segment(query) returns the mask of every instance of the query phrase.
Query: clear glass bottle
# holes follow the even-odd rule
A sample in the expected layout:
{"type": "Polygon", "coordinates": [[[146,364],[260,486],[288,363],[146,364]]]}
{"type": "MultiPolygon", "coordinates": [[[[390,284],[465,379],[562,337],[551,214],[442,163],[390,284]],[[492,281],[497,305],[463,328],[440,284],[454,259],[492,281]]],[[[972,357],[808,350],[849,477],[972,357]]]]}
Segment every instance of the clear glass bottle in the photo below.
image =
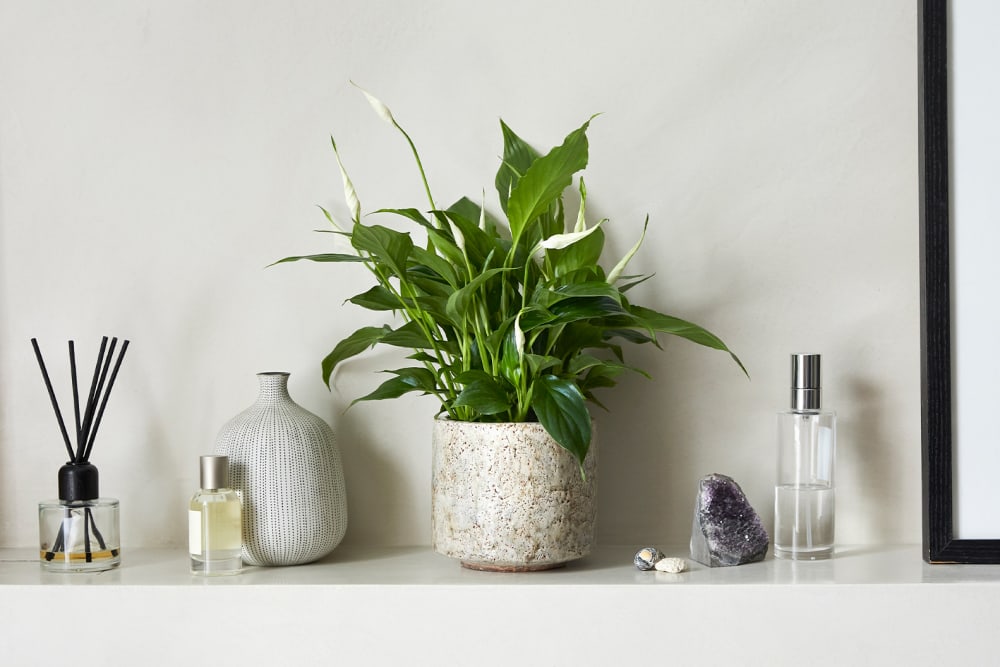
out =
{"type": "Polygon", "coordinates": [[[99,477],[97,468],[88,462],[71,461],[60,468],[58,478],[59,499],[39,502],[40,562],[43,570],[54,572],[96,572],[119,567],[121,560],[121,549],[119,527],[119,503],[116,498],[99,498],[99,477]]]}
{"type": "Polygon", "coordinates": [[[241,501],[236,491],[229,487],[229,466],[228,457],[224,455],[205,455],[200,458],[201,489],[192,497],[189,508],[189,549],[192,573],[202,575],[226,575],[239,574],[242,570],[242,520],[241,501]]]}
{"type": "Polygon", "coordinates": [[[775,489],[775,508],[774,553],[779,558],[802,560],[827,559],[832,555],[835,529],[835,499],[834,472],[836,441],[836,413],[821,408],[820,354],[792,354],[791,410],[777,413],[778,438],[777,481],[775,489]]]}
{"type": "Polygon", "coordinates": [[[40,562],[43,569],[55,572],[96,572],[118,567],[121,561],[119,533],[119,504],[117,499],[109,498],[74,501],[50,500],[39,502],[40,547],[40,562]]]}

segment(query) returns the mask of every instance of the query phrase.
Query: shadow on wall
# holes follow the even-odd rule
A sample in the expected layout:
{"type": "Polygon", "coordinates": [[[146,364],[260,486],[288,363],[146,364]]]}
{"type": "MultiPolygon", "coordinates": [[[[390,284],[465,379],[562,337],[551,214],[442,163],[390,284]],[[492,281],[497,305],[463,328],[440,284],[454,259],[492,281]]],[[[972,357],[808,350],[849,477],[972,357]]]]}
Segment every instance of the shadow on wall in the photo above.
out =
{"type": "Polygon", "coordinates": [[[354,410],[344,411],[344,406],[334,401],[321,415],[334,430],[344,469],[348,511],[348,525],[343,544],[365,544],[384,543],[387,536],[402,535],[409,532],[404,520],[407,514],[404,508],[411,491],[398,463],[383,453],[379,440],[370,427],[371,421],[354,410]],[[377,527],[370,522],[380,521],[377,527]]]}
{"type": "MultiPolygon", "coordinates": [[[[132,542],[130,546],[163,547],[186,544],[187,526],[185,512],[179,510],[186,506],[188,498],[183,489],[195,490],[190,480],[197,482],[197,461],[189,462],[185,449],[176,447],[176,434],[173,428],[174,422],[166,416],[169,412],[157,408],[158,399],[152,377],[146,373],[134,373],[129,380],[129,391],[133,398],[133,405],[142,418],[136,421],[135,445],[117,452],[123,463],[119,469],[123,471],[131,470],[142,475],[139,479],[131,479],[132,488],[143,490],[130,499],[135,507],[126,507],[123,500],[123,522],[131,516],[141,517],[141,523],[158,527],[154,534],[148,535],[137,545],[138,531],[128,531],[128,525],[123,527],[123,536],[132,542]],[[172,472],[172,478],[164,478],[163,472],[172,472]]],[[[109,486],[108,494],[113,496],[121,494],[125,487],[122,482],[120,492],[109,486]]]]}
{"type": "MultiPolygon", "coordinates": [[[[18,488],[13,470],[13,462],[9,457],[13,448],[9,440],[6,410],[0,409],[0,487],[6,490],[4,495],[8,500],[4,509],[0,511],[0,544],[7,546],[14,532],[14,512],[18,505],[16,499],[18,488]]],[[[0,377],[9,377],[9,371],[0,356],[0,377]]],[[[8,404],[3,389],[4,385],[0,384],[0,406],[8,404]]],[[[0,313],[2,313],[2,301],[0,301],[0,313]]]]}
{"type": "MultiPolygon", "coordinates": [[[[719,406],[721,391],[732,400],[746,400],[754,389],[725,353],[693,346],[690,342],[670,339],[662,351],[649,346],[631,349],[626,355],[627,362],[652,373],[652,381],[639,376],[624,376],[619,386],[598,397],[611,411],[594,410],[600,423],[601,459],[598,528],[598,543],[666,546],[686,543],[689,539],[698,480],[710,473],[725,473],[737,480],[765,521],[771,497],[771,457],[762,470],[760,440],[736,410],[712,411],[707,408],[719,406]]],[[[771,456],[770,437],[763,445],[771,456]]]]}
{"type": "MultiPolygon", "coordinates": [[[[838,485],[848,476],[854,480],[853,488],[861,495],[855,500],[859,508],[867,507],[871,508],[884,507],[887,498],[902,497],[902,481],[898,476],[886,475],[885,471],[899,470],[890,459],[890,448],[886,446],[888,430],[885,425],[886,412],[884,393],[878,389],[876,384],[865,378],[855,376],[847,380],[848,394],[854,413],[848,421],[838,415],[838,485]]],[[[866,525],[857,526],[856,533],[869,536],[891,535],[897,532],[892,513],[875,511],[856,512],[853,519],[865,521],[866,525]]]]}
{"type": "MultiPolygon", "coordinates": [[[[14,497],[18,490],[15,477],[13,473],[13,462],[9,458],[13,449],[9,441],[8,426],[6,415],[6,409],[0,407],[0,484],[0,488],[7,490],[3,497],[10,499],[14,497]]],[[[12,513],[17,503],[8,501],[6,509],[0,510],[0,544],[7,544],[14,531],[14,517],[12,513]]],[[[8,322],[7,308],[4,296],[7,292],[4,279],[5,273],[0,270],[0,322],[8,322]]],[[[2,207],[0,207],[0,256],[3,256],[4,240],[5,218],[2,207]]],[[[0,354],[0,377],[10,378],[10,370],[7,366],[4,355],[0,354]]],[[[0,382],[0,406],[9,406],[8,398],[4,393],[4,384],[0,382]]],[[[0,193],[4,185],[0,181],[0,193]]],[[[0,196],[0,202],[4,201],[0,196]]]]}
{"type": "MultiPolygon", "coordinates": [[[[692,490],[691,461],[684,441],[690,429],[678,405],[679,378],[657,377],[651,380],[636,376],[623,379],[619,386],[598,397],[611,411],[593,410],[599,421],[601,460],[599,476],[598,544],[631,544],[635,542],[662,544],[683,541],[690,531],[692,490]]],[[[663,354],[657,350],[632,350],[628,360],[640,367],[651,368],[659,364],[649,362],[652,354],[663,354]]]]}

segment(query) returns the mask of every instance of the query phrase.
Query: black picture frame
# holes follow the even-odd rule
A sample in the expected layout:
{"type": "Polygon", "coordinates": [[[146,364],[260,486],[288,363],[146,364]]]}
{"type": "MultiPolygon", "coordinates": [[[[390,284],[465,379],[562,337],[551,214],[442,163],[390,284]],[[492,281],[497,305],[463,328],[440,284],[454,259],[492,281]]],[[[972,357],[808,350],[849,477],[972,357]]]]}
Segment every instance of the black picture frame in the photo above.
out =
{"type": "Polygon", "coordinates": [[[952,227],[950,200],[949,66],[949,0],[922,0],[920,16],[920,197],[921,301],[923,521],[923,557],[929,563],[1000,563],[1000,539],[959,539],[955,538],[953,471],[952,358],[951,249],[952,227]]]}

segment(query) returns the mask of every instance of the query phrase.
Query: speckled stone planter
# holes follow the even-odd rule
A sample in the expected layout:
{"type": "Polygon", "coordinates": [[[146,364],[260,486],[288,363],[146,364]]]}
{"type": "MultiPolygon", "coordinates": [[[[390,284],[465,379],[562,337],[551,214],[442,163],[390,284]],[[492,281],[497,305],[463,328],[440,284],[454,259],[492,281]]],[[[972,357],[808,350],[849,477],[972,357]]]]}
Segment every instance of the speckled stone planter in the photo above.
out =
{"type": "Polygon", "coordinates": [[[597,445],[596,430],[585,464],[586,480],[582,480],[576,458],[552,440],[539,423],[472,423],[437,419],[433,428],[432,516],[434,550],[459,560],[466,568],[512,572],[549,569],[589,554],[593,543],[596,514],[597,445]]]}

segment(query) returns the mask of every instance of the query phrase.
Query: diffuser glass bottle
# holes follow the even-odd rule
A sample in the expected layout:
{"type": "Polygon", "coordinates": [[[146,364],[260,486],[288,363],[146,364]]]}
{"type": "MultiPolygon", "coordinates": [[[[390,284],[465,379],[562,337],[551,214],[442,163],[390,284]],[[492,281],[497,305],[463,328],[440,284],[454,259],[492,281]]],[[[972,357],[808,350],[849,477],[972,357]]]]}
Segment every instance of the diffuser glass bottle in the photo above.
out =
{"type": "Polygon", "coordinates": [[[791,359],[792,367],[791,410],[778,413],[778,441],[777,482],[775,490],[775,557],[799,560],[828,559],[833,553],[835,522],[835,502],[834,471],[836,440],[836,413],[821,409],[820,354],[793,354],[791,359]]]}
{"type": "Polygon", "coordinates": [[[189,549],[192,573],[202,575],[226,575],[237,574],[242,571],[242,521],[241,502],[237,493],[229,485],[228,457],[224,455],[205,455],[200,458],[201,489],[191,499],[189,510],[189,549]]]}
{"type": "Polygon", "coordinates": [[[44,570],[59,572],[95,572],[117,567],[121,561],[119,530],[119,504],[117,498],[99,498],[97,468],[90,464],[70,462],[59,470],[59,499],[39,502],[40,562],[44,570]]]}
{"type": "Polygon", "coordinates": [[[106,335],[101,343],[89,390],[78,381],[75,341],[68,341],[73,407],[73,421],[64,420],[38,341],[32,337],[31,342],[69,459],[58,471],[58,498],[39,503],[40,562],[43,570],[57,572],[95,572],[117,567],[121,561],[119,530],[119,504],[117,499],[100,497],[98,470],[89,460],[108,400],[129,344],[129,340],[124,340],[112,371],[112,363],[118,342],[117,336],[111,339],[110,348],[106,335]]]}

